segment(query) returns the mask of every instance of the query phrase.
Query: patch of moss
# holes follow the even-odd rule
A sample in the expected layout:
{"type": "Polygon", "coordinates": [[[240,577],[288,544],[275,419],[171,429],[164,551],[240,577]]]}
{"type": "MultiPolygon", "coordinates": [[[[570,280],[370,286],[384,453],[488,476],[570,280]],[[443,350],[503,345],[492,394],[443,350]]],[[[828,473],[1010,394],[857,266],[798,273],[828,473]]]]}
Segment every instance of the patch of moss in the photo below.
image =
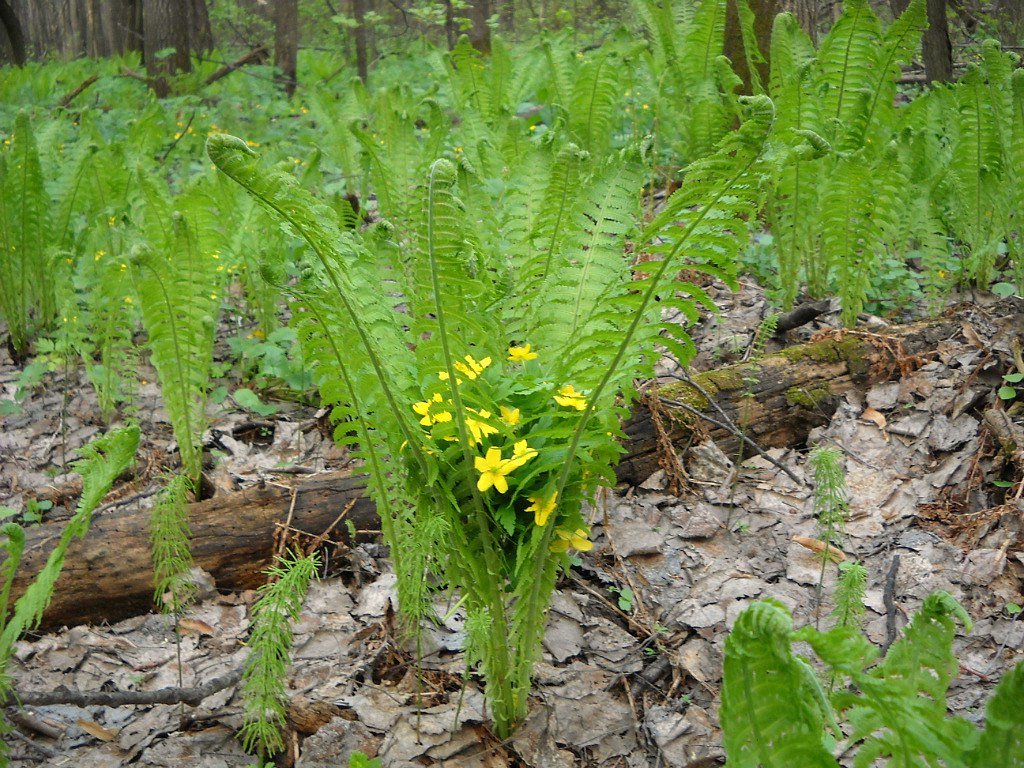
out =
{"type": "Polygon", "coordinates": [[[830,387],[825,383],[819,383],[809,387],[800,387],[794,386],[786,390],[785,395],[786,401],[792,406],[796,406],[811,410],[817,409],[821,402],[829,398],[832,394],[830,387]]]}
{"type": "Polygon", "coordinates": [[[852,374],[856,375],[866,373],[870,367],[863,355],[862,341],[854,337],[849,337],[839,340],[825,340],[782,349],[779,353],[782,357],[793,362],[808,360],[823,364],[841,362],[846,362],[852,374]]]}
{"type": "Polygon", "coordinates": [[[716,392],[741,390],[748,386],[743,368],[738,366],[705,372],[694,378],[710,394],[712,390],[716,392]]]}
{"type": "MultiPolygon", "coordinates": [[[[681,382],[658,387],[658,394],[665,398],[681,402],[699,411],[703,410],[709,406],[709,401],[693,387],[685,382],[681,382]]],[[[712,383],[701,381],[701,375],[694,379],[712,397],[718,392],[712,383]]]]}

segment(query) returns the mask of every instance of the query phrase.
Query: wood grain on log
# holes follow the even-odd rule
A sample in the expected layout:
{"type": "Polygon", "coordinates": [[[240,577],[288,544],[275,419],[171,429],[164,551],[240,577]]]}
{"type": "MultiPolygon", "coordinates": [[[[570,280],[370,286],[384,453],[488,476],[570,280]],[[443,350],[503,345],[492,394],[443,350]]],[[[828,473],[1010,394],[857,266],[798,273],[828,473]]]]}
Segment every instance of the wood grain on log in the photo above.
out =
{"type": "MultiPolygon", "coordinates": [[[[846,334],[799,346],[753,361],[693,376],[727,414],[763,447],[802,444],[810,427],[827,422],[843,393],[899,374],[895,351],[906,357],[933,350],[939,341],[950,338],[960,327],[956,322],[946,321],[904,327],[887,341],[846,334]]],[[[276,530],[290,517],[291,527],[317,536],[336,523],[340,511],[353,504],[346,517],[360,530],[378,530],[379,524],[373,503],[364,497],[366,485],[364,477],[345,472],[303,477],[288,485],[266,484],[190,505],[194,563],[214,576],[218,589],[232,591],[260,586],[263,570],[273,558],[276,530]]],[[[47,628],[68,624],[118,620],[150,609],[153,589],[148,538],[148,512],[128,506],[97,515],[85,540],[72,544],[43,626],[47,628]]],[[[649,413],[639,406],[626,426],[627,452],[616,473],[621,482],[637,483],[658,469],[657,437],[649,413]]],[[[38,573],[59,537],[60,522],[28,529],[25,556],[14,586],[14,595],[22,594],[31,575],[38,573]]],[[[663,410],[674,442],[683,444],[692,439],[694,416],[666,405],[663,410]]],[[[684,383],[664,385],[656,392],[717,415],[700,394],[684,383]]],[[[729,453],[738,449],[738,438],[729,432],[712,426],[707,432],[729,453]]],[[[341,538],[345,526],[336,526],[333,536],[341,538]]]]}

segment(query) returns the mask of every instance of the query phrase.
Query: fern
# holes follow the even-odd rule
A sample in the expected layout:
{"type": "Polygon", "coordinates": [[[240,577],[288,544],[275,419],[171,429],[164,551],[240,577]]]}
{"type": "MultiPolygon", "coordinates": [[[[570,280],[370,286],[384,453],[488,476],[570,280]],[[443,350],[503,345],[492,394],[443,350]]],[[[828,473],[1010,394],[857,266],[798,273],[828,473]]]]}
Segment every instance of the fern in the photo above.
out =
{"type": "Polygon", "coordinates": [[[826,720],[821,702],[823,698],[813,672],[791,652],[792,621],[784,607],[778,603],[763,601],[743,611],[726,641],[720,717],[724,735],[723,742],[730,768],[775,768],[829,766],[839,765],[823,744],[826,720]]]}
{"type": "Polygon", "coordinates": [[[1003,677],[986,706],[985,726],[977,745],[967,756],[967,765],[971,768],[984,768],[988,766],[1000,766],[1006,768],[1021,768],[1024,764],[1024,711],[1020,705],[1024,698],[1024,663],[1019,663],[1003,677]]]}
{"type": "Polygon", "coordinates": [[[45,187],[34,132],[26,112],[18,112],[9,151],[0,154],[0,254],[0,313],[7,322],[13,348],[18,356],[25,356],[30,342],[39,332],[48,328],[55,316],[55,295],[48,250],[51,239],[49,212],[51,205],[45,187]]]}
{"type": "Polygon", "coordinates": [[[140,214],[148,244],[138,246],[131,261],[132,274],[153,364],[159,376],[166,410],[175,434],[184,471],[194,487],[198,487],[202,456],[201,436],[206,422],[205,410],[212,360],[215,326],[222,298],[223,276],[217,272],[219,253],[212,248],[211,223],[201,197],[183,196],[175,205],[157,183],[140,176],[139,184],[143,197],[140,214]]]}
{"type": "Polygon", "coordinates": [[[967,767],[1021,765],[1019,701],[1023,664],[1008,673],[989,703],[985,727],[980,733],[966,719],[947,716],[947,689],[959,666],[951,648],[957,621],[970,631],[971,621],[962,607],[946,592],[929,595],[901,639],[895,642],[882,662],[872,666],[879,652],[847,622],[824,634],[808,627],[795,632],[787,610],[775,601],[761,601],[740,615],[727,641],[721,715],[729,766],[839,765],[825,744],[833,743],[830,734],[842,739],[835,752],[853,756],[853,765],[866,768],[884,760],[888,765],[967,767]],[[825,697],[808,665],[790,649],[793,642],[808,642],[833,678],[842,678],[850,683],[825,697]],[[842,731],[836,721],[837,715],[845,722],[842,731]]]}

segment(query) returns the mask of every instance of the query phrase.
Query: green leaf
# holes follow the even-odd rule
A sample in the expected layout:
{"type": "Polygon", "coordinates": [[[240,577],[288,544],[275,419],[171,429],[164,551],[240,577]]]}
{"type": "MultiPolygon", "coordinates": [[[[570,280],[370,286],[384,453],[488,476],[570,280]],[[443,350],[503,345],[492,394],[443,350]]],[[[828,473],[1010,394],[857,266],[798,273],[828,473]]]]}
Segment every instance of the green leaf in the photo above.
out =
{"type": "Polygon", "coordinates": [[[1000,282],[993,285],[991,288],[992,293],[1001,298],[1007,298],[1015,294],[1015,287],[1010,283],[1004,282],[1000,282]]]}
{"type": "Polygon", "coordinates": [[[1020,373],[1014,373],[1012,374],[1007,374],[1003,376],[1005,382],[1014,384],[1019,383],[1024,380],[1024,374],[1020,373]]]}
{"type": "Polygon", "coordinates": [[[268,416],[274,414],[279,409],[275,405],[262,402],[258,396],[251,390],[247,388],[240,388],[233,393],[233,398],[237,404],[241,407],[254,412],[262,416],[268,416]]]}
{"type": "Polygon", "coordinates": [[[997,393],[999,397],[1004,400],[1011,400],[1015,398],[1017,394],[1017,390],[1013,387],[1009,386],[1003,386],[998,389],[997,393]]]}

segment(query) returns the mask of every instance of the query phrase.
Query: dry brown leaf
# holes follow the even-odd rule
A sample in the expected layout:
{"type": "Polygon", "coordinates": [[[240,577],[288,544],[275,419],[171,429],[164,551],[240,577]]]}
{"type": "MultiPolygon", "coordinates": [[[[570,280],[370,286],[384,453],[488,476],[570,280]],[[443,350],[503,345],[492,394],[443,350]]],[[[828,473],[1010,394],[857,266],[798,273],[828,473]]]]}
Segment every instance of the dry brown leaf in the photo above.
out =
{"type": "Polygon", "coordinates": [[[817,539],[801,536],[793,536],[792,541],[820,555],[827,548],[829,559],[836,563],[843,562],[846,558],[844,553],[833,545],[827,545],[823,542],[817,539]]]}
{"type": "Polygon", "coordinates": [[[867,405],[864,409],[861,415],[861,418],[874,423],[880,430],[884,430],[887,425],[886,417],[879,411],[867,405]]]}
{"type": "Polygon", "coordinates": [[[200,635],[214,636],[217,632],[211,625],[198,619],[190,618],[181,618],[178,623],[179,630],[184,633],[194,633],[200,635]]]}
{"type": "Polygon", "coordinates": [[[979,349],[984,349],[988,346],[986,342],[982,340],[978,334],[973,328],[970,323],[965,322],[962,327],[962,333],[965,339],[973,346],[979,349]]]}
{"type": "Polygon", "coordinates": [[[76,724],[83,730],[95,737],[105,742],[111,742],[118,736],[115,732],[89,720],[77,719],[76,724]]]}

